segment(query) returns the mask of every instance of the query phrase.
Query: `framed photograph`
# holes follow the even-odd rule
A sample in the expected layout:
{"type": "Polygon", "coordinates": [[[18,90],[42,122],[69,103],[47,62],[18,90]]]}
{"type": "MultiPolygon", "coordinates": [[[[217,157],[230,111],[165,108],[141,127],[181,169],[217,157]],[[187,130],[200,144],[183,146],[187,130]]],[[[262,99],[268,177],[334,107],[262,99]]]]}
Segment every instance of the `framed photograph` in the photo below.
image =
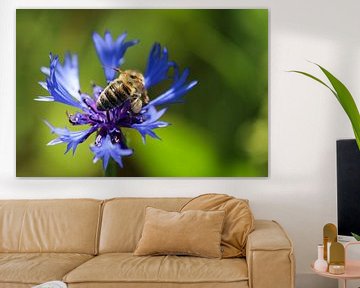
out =
{"type": "Polygon", "coordinates": [[[268,177],[268,9],[216,9],[152,10],[148,9],[92,10],[18,9],[16,15],[16,139],[16,173],[18,177],[89,177],[108,176],[131,177],[268,177]]]}

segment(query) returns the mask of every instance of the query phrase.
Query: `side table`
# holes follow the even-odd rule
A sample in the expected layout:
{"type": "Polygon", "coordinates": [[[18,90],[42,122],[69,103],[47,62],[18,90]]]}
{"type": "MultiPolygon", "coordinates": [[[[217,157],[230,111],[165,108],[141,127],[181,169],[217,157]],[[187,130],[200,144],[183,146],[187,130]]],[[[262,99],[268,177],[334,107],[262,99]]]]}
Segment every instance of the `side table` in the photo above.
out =
{"type": "Polygon", "coordinates": [[[358,260],[348,260],[347,257],[347,249],[349,246],[356,245],[360,245],[360,242],[349,242],[344,245],[345,249],[345,272],[346,273],[337,275],[327,272],[321,272],[314,269],[314,265],[312,263],[311,267],[314,272],[320,276],[330,278],[337,279],[343,283],[343,288],[347,288],[347,281],[350,280],[360,279],[360,259],[358,260]]]}

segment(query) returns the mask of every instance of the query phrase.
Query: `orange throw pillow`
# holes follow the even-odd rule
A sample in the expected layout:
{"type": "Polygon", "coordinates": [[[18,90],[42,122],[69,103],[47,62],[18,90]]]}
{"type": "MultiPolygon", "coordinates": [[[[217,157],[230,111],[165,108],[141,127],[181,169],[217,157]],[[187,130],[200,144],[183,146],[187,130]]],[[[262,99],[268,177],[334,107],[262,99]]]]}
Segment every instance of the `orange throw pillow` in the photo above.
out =
{"type": "Polygon", "coordinates": [[[138,243],[133,255],[141,256],[150,255],[189,255],[210,258],[221,258],[221,235],[225,213],[224,211],[195,211],[193,210],[181,212],[170,212],[150,207],[146,208],[145,220],[141,238],[138,243]]]}
{"type": "Polygon", "coordinates": [[[248,234],[254,230],[254,218],[248,204],[248,200],[241,200],[225,194],[204,194],[192,199],[182,207],[181,211],[196,210],[218,211],[219,210],[226,211],[221,242],[222,254],[222,258],[242,257],[246,256],[246,243],[248,234]]]}

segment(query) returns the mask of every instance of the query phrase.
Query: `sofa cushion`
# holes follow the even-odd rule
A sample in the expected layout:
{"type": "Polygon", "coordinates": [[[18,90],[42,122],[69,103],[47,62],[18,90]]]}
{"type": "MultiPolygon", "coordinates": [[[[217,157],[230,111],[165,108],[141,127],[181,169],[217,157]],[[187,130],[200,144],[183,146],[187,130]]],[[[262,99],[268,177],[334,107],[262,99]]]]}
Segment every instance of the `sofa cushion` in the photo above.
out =
{"type": "Polygon", "coordinates": [[[221,258],[221,248],[220,250],[221,235],[225,213],[224,211],[209,211],[193,210],[182,212],[170,212],[150,207],[147,206],[144,226],[141,238],[133,254],[138,256],[151,255],[190,255],[211,258],[221,258]]]}
{"type": "Polygon", "coordinates": [[[222,235],[221,244],[223,252],[222,258],[241,257],[245,257],[246,253],[246,243],[248,235],[254,228],[254,218],[248,204],[248,200],[237,199],[231,196],[223,194],[204,194],[192,199],[182,207],[181,211],[195,210],[199,209],[204,210],[216,211],[221,210],[225,211],[226,213],[222,235]]]}
{"type": "Polygon", "coordinates": [[[78,267],[64,277],[64,281],[71,284],[76,283],[96,283],[103,282],[114,283],[118,282],[125,283],[158,283],[161,288],[160,283],[227,283],[247,281],[248,277],[247,265],[245,260],[240,258],[228,259],[212,259],[184,256],[134,256],[130,253],[111,253],[98,256],[78,267]]]}
{"type": "Polygon", "coordinates": [[[97,250],[97,240],[102,201],[87,199],[65,199],[63,200],[0,200],[0,252],[26,252],[31,253],[46,252],[95,254],[97,250]]]}
{"type": "Polygon", "coordinates": [[[38,284],[53,280],[61,280],[63,276],[75,268],[93,257],[93,256],[85,254],[59,253],[0,253],[0,288],[3,283],[34,284],[38,284]]]}
{"type": "Polygon", "coordinates": [[[178,211],[190,198],[117,198],[105,201],[103,211],[99,249],[99,253],[133,252],[141,236],[144,221],[145,209],[148,206],[169,211],[178,211]]]}

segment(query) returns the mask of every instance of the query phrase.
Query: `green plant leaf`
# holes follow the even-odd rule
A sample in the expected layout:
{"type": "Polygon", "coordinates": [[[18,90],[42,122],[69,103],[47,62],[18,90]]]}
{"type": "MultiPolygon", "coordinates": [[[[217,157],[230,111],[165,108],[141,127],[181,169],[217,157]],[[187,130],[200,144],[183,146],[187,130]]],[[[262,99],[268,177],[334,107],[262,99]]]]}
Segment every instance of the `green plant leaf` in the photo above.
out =
{"type": "Polygon", "coordinates": [[[318,78],[308,73],[294,70],[288,72],[292,72],[304,75],[320,83],[329,89],[335,96],[343,108],[349,119],[351,123],[359,150],[360,150],[360,115],[357,107],[353,97],[345,85],[327,70],[318,64],[313,63],[318,66],[325,75],[330,82],[333,87],[332,88],[324,82],[318,78]]]}
{"type": "Polygon", "coordinates": [[[338,97],[338,96],[334,90],[329,86],[321,80],[318,78],[308,73],[296,70],[291,70],[287,72],[292,72],[304,75],[320,83],[329,89],[334,94],[337,99],[338,97]]]}
{"type": "Polygon", "coordinates": [[[351,233],[354,238],[358,241],[360,241],[360,235],[353,233],[351,233]]]}
{"type": "Polygon", "coordinates": [[[329,80],[337,93],[338,97],[337,97],[340,103],[347,114],[351,122],[359,149],[360,149],[360,115],[353,97],[349,91],[344,84],[324,68],[317,64],[315,64],[319,67],[329,80]]]}

